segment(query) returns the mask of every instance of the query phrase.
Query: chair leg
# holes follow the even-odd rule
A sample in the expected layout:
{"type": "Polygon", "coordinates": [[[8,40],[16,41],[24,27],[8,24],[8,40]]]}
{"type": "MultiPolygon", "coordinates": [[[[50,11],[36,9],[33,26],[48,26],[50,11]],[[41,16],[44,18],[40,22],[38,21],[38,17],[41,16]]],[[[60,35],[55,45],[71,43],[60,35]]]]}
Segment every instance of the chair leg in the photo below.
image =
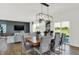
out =
{"type": "Polygon", "coordinates": [[[61,48],[61,46],[59,46],[59,54],[61,54],[62,53],[61,48]]]}
{"type": "Polygon", "coordinates": [[[39,54],[41,55],[41,54],[38,49],[34,48],[33,47],[34,51],[35,51],[39,54]]]}
{"type": "Polygon", "coordinates": [[[60,55],[61,52],[60,49],[61,51],[60,47],[60,45],[57,49],[59,50],[57,52],[56,48],[54,52],[56,53],[54,54],[60,55]]]}
{"type": "Polygon", "coordinates": [[[26,51],[27,55],[28,53],[32,51],[30,50],[32,49],[26,51]]]}

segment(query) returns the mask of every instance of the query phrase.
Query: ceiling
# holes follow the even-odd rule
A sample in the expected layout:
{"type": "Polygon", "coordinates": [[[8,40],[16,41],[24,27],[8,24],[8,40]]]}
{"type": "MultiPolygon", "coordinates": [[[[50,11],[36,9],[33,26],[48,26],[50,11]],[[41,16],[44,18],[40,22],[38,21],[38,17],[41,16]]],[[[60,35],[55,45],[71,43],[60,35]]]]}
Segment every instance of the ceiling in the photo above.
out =
{"type": "MultiPolygon", "coordinates": [[[[17,21],[21,21],[26,22],[35,21],[36,17],[36,14],[41,12],[41,4],[39,3],[0,3],[0,19],[2,20],[6,20],[17,21]]],[[[74,9],[79,7],[79,4],[75,3],[77,4],[73,3],[47,3],[50,5],[49,10],[49,14],[53,16],[54,15],[68,12],[72,10],[74,10],[74,9]]],[[[43,6],[42,6],[43,7],[42,11],[43,9],[43,13],[47,13],[47,7],[43,6]]]]}
{"type": "Polygon", "coordinates": [[[60,13],[59,14],[67,12],[71,12],[70,11],[75,9],[78,8],[79,8],[79,3],[55,3],[54,6],[54,13],[56,14],[60,13]]]}

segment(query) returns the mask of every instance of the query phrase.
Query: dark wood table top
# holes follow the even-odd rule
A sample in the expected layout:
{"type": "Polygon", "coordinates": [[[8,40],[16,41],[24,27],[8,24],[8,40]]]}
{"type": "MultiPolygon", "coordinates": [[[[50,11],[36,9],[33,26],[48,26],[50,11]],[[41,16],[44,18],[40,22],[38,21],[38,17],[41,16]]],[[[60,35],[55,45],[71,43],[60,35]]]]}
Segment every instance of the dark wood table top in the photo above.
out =
{"type": "Polygon", "coordinates": [[[36,42],[34,42],[32,41],[32,37],[27,37],[27,41],[33,45],[33,47],[39,46],[41,42],[42,39],[40,38],[36,38],[36,42]]]}

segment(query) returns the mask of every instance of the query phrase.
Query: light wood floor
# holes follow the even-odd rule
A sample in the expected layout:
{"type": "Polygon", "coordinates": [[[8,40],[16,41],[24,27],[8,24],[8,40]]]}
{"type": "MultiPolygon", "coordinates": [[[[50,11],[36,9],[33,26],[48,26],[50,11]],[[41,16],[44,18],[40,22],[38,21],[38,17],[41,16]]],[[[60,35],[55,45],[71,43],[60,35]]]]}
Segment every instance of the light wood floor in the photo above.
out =
{"type": "Polygon", "coordinates": [[[30,54],[26,54],[24,49],[22,49],[21,44],[22,43],[15,43],[7,45],[9,46],[7,50],[4,52],[0,53],[0,55],[28,55],[30,54]]]}
{"type": "Polygon", "coordinates": [[[21,50],[22,52],[21,47],[21,43],[17,43],[13,44],[9,44],[8,46],[8,49],[4,52],[0,53],[2,56],[2,54],[5,55],[21,55],[21,50]]]}
{"type": "MultiPolygon", "coordinates": [[[[8,50],[4,52],[0,53],[0,55],[25,55],[25,51],[21,48],[21,43],[17,43],[13,44],[10,44],[8,50]]],[[[67,45],[65,49],[65,51],[63,51],[62,55],[79,55],[79,48],[67,45]]]]}

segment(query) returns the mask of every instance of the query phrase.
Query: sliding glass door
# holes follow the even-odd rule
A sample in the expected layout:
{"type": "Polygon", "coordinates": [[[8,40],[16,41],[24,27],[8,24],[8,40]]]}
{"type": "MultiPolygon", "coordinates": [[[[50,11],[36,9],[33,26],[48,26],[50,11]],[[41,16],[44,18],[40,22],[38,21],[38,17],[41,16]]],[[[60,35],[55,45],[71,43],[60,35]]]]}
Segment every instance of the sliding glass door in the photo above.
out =
{"type": "Polygon", "coordinates": [[[63,21],[61,22],[55,22],[54,27],[55,32],[63,33],[65,38],[64,39],[65,43],[69,43],[69,38],[70,34],[69,36],[70,29],[70,25],[69,21],[63,21]]]}

